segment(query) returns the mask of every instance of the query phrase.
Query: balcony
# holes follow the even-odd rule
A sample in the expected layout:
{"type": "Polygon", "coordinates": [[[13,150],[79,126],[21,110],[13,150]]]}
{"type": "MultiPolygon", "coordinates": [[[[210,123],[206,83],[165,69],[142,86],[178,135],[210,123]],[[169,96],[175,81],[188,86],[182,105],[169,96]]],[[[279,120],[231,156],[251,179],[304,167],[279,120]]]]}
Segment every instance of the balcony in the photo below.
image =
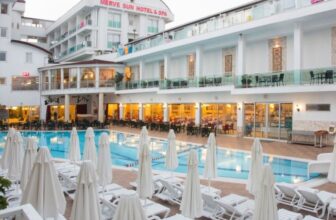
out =
{"type": "Polygon", "coordinates": [[[78,51],[79,51],[84,48],[88,48],[92,47],[92,42],[90,41],[84,41],[82,42],[77,45],[71,47],[67,50],[60,53],[58,57],[54,57],[54,59],[61,59],[65,57],[78,51]]]}
{"type": "MultiPolygon", "coordinates": [[[[126,45],[129,48],[127,53],[119,53],[120,56],[140,51],[161,45],[164,45],[176,41],[209,33],[225,29],[234,26],[250,22],[297,9],[311,6],[315,4],[320,4],[320,1],[300,0],[295,1],[293,0],[263,0],[256,3],[252,3],[240,8],[215,15],[187,25],[174,28],[136,41],[126,45]]],[[[332,0],[324,0],[323,2],[332,0]]]]}
{"type": "Polygon", "coordinates": [[[131,81],[123,82],[118,83],[116,87],[116,90],[129,90],[142,89],[155,88],[159,88],[160,84],[160,80],[158,79],[150,79],[146,80],[135,80],[131,81]]]}
{"type": "Polygon", "coordinates": [[[163,90],[179,89],[192,88],[200,88],[213,87],[217,87],[231,85],[233,84],[233,79],[231,75],[229,76],[217,75],[219,76],[203,77],[196,77],[192,79],[181,78],[171,79],[164,80],[160,85],[160,89],[163,90]]]}
{"type": "Polygon", "coordinates": [[[86,20],[88,21],[82,20],[77,26],[73,28],[68,31],[67,31],[59,36],[60,37],[55,37],[55,39],[51,40],[50,47],[53,47],[60,44],[61,43],[65,42],[65,41],[73,36],[76,32],[81,32],[79,31],[84,30],[84,28],[92,25],[92,20],[86,20]]]}
{"type": "Polygon", "coordinates": [[[317,85],[331,85],[336,83],[336,67],[326,67],[328,68],[306,69],[295,71],[296,70],[288,71],[275,72],[265,73],[251,74],[239,76],[235,76],[235,88],[252,88],[273,87],[286,86],[317,85]]]}

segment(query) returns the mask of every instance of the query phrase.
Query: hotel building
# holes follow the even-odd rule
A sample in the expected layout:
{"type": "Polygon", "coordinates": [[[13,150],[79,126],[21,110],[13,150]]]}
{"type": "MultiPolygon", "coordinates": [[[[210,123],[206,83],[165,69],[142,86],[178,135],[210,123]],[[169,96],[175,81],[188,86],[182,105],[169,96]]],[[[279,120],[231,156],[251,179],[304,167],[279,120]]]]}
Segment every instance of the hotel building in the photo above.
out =
{"type": "Polygon", "coordinates": [[[164,24],[174,19],[171,13],[162,1],[134,2],[114,1],[82,1],[53,24],[47,28],[48,45],[56,63],[42,66],[38,69],[40,73],[41,111],[40,119],[45,120],[77,120],[82,117],[92,117],[102,122],[108,120],[142,121],[159,123],[188,124],[194,126],[210,126],[216,129],[218,133],[248,137],[258,137],[275,140],[287,140],[290,131],[306,131],[327,130],[336,124],[336,85],[336,24],[333,18],[336,13],[336,0],[259,0],[173,28],[164,30],[164,24]]]}
{"type": "Polygon", "coordinates": [[[10,123],[15,123],[20,121],[33,120],[39,119],[40,112],[39,107],[41,104],[40,100],[39,81],[39,75],[38,68],[47,64],[50,53],[48,49],[46,33],[45,29],[54,22],[35,18],[29,18],[23,16],[25,9],[25,1],[0,0],[0,5],[1,9],[0,14],[0,110],[4,113],[4,109],[7,108],[7,113],[1,114],[1,119],[8,118],[10,123]]]}

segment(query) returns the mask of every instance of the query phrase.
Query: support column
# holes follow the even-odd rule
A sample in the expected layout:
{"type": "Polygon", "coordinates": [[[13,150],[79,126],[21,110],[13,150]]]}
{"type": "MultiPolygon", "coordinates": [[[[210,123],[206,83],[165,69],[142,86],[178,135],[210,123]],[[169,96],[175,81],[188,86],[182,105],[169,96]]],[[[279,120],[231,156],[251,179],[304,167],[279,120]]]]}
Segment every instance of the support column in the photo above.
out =
{"type": "Polygon", "coordinates": [[[237,105],[237,132],[238,136],[243,136],[243,128],[244,118],[243,111],[244,113],[243,108],[243,104],[242,102],[238,102],[237,105]]]}
{"type": "Polygon", "coordinates": [[[104,122],[104,93],[99,93],[98,104],[98,121],[102,123],[104,122]]]}
{"type": "Polygon", "coordinates": [[[47,105],[45,104],[46,98],[45,96],[41,96],[40,112],[40,120],[45,121],[46,121],[46,117],[47,105]]]}
{"type": "Polygon", "coordinates": [[[201,116],[201,112],[200,103],[195,103],[195,125],[198,126],[200,125],[201,116]]]}
{"type": "Polygon", "coordinates": [[[138,108],[139,106],[139,120],[143,120],[143,104],[141,103],[140,102],[138,108]]]}
{"type": "Polygon", "coordinates": [[[166,104],[165,102],[163,106],[163,112],[164,110],[163,114],[164,114],[163,122],[168,122],[169,121],[168,116],[169,111],[168,106],[167,102],[166,104]]]}
{"type": "Polygon", "coordinates": [[[170,69],[169,66],[170,57],[167,55],[165,55],[164,58],[164,78],[167,79],[168,79],[170,70],[168,69],[170,69]]]}
{"type": "Polygon", "coordinates": [[[51,90],[51,72],[52,71],[48,70],[48,90],[51,90]]]}
{"type": "Polygon", "coordinates": [[[245,74],[245,52],[246,42],[245,37],[241,34],[240,33],[238,41],[237,54],[237,75],[241,76],[241,75],[245,74]]]}
{"type": "Polygon", "coordinates": [[[144,72],[144,62],[142,61],[140,61],[139,66],[139,79],[140,81],[143,80],[144,72]]]}
{"type": "Polygon", "coordinates": [[[123,112],[123,105],[124,104],[120,103],[119,108],[119,119],[122,120],[124,119],[123,112]]]}
{"type": "Polygon", "coordinates": [[[295,84],[299,85],[301,82],[301,78],[302,60],[302,32],[301,25],[299,24],[295,24],[294,31],[294,78],[295,84]]]}
{"type": "Polygon", "coordinates": [[[197,47],[195,55],[195,77],[198,78],[199,78],[202,73],[202,66],[203,52],[201,47],[197,47]]]}
{"type": "Polygon", "coordinates": [[[62,91],[64,88],[64,70],[65,69],[61,68],[61,80],[60,87],[62,91]]]}
{"type": "Polygon", "coordinates": [[[81,76],[80,72],[80,68],[78,66],[77,71],[77,89],[80,89],[80,83],[81,79],[80,74],[81,76]]]}
{"type": "Polygon", "coordinates": [[[64,106],[65,104],[64,109],[64,121],[66,122],[70,122],[70,95],[66,94],[65,97],[64,106]]]}
{"type": "Polygon", "coordinates": [[[100,75],[99,72],[100,68],[98,67],[96,67],[95,70],[95,87],[98,88],[99,88],[99,78],[100,80],[99,75],[100,75]]]}

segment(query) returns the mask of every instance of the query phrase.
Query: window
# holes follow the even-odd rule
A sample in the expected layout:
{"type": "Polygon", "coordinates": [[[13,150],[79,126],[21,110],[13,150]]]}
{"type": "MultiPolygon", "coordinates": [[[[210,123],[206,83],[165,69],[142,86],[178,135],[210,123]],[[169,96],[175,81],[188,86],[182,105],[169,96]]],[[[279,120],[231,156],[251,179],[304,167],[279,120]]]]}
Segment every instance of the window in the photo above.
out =
{"type": "Polygon", "coordinates": [[[119,14],[113,13],[109,13],[108,16],[108,26],[112,28],[116,28],[120,29],[121,27],[121,15],[119,14]]]}
{"type": "Polygon", "coordinates": [[[3,27],[0,27],[0,37],[2,38],[6,38],[7,36],[7,28],[3,27]]]}
{"type": "Polygon", "coordinates": [[[1,4],[1,14],[8,14],[8,4],[1,4]]]}
{"type": "Polygon", "coordinates": [[[135,15],[130,15],[128,16],[129,22],[129,26],[134,26],[135,24],[135,15]]]}
{"type": "Polygon", "coordinates": [[[107,36],[107,47],[110,49],[117,49],[119,47],[120,41],[120,35],[118,34],[113,34],[109,33],[107,36]]]}
{"type": "Polygon", "coordinates": [[[33,61],[33,54],[30,52],[26,52],[26,63],[32,63],[33,61]]]}
{"type": "Polygon", "coordinates": [[[19,91],[34,90],[38,90],[39,88],[39,76],[29,77],[13,76],[12,79],[12,90],[15,91],[19,91]]]}
{"type": "Polygon", "coordinates": [[[148,24],[148,33],[157,33],[159,32],[158,27],[158,20],[149,19],[148,22],[149,26],[148,24]]]}
{"type": "Polygon", "coordinates": [[[6,78],[4,77],[0,77],[0,85],[5,85],[6,83],[6,78]]]}
{"type": "Polygon", "coordinates": [[[330,111],[330,104],[307,104],[306,107],[306,111],[330,111]]]}
{"type": "Polygon", "coordinates": [[[6,61],[6,52],[2,51],[0,51],[0,61],[6,61]]]}

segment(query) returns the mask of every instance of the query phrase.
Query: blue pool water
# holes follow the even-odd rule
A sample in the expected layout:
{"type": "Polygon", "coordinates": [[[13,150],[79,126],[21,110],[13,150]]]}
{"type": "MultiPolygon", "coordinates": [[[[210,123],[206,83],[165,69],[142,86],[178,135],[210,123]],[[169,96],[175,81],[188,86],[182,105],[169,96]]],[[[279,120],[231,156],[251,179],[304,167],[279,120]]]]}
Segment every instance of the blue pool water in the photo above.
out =
{"type": "MultiPolygon", "coordinates": [[[[98,148],[98,137],[104,132],[109,133],[111,145],[111,150],[112,164],[120,166],[137,166],[137,145],[138,135],[119,133],[106,130],[95,131],[95,141],[98,148]]],[[[225,149],[218,149],[217,153],[218,169],[218,176],[222,177],[238,179],[247,179],[250,160],[250,154],[244,152],[225,149]]],[[[317,174],[307,177],[307,163],[305,162],[278,158],[276,157],[264,156],[264,163],[271,163],[277,182],[283,182],[294,183],[306,181],[310,178],[317,178],[317,174]]],[[[53,157],[60,158],[67,158],[69,146],[70,131],[48,131],[44,132],[32,131],[23,131],[22,134],[25,137],[34,137],[38,140],[39,146],[48,146],[53,157]]],[[[201,146],[194,144],[189,144],[182,142],[177,142],[178,145],[179,165],[175,172],[186,173],[187,169],[187,165],[188,153],[191,148],[195,148],[198,152],[199,158],[199,171],[202,175],[204,169],[205,155],[205,149],[201,146]]],[[[166,170],[164,164],[164,157],[167,144],[165,140],[152,138],[150,147],[152,152],[153,162],[153,169],[158,170],[166,170]]],[[[0,132],[0,151],[2,153],[7,132],[0,132]]],[[[85,138],[85,131],[78,131],[79,137],[81,144],[81,152],[83,153],[84,142],[85,138]]]]}

